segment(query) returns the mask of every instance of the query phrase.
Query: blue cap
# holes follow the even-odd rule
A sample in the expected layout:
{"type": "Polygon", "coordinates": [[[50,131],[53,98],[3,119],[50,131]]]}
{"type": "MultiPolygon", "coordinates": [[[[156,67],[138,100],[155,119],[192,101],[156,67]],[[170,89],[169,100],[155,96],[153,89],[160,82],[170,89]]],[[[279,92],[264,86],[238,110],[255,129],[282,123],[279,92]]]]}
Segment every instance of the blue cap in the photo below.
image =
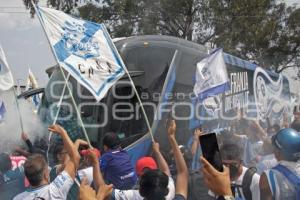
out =
{"type": "Polygon", "coordinates": [[[289,128],[284,128],[286,129],[282,129],[275,134],[272,138],[272,143],[275,148],[279,150],[286,160],[298,160],[300,157],[300,135],[296,130],[289,128]]]}

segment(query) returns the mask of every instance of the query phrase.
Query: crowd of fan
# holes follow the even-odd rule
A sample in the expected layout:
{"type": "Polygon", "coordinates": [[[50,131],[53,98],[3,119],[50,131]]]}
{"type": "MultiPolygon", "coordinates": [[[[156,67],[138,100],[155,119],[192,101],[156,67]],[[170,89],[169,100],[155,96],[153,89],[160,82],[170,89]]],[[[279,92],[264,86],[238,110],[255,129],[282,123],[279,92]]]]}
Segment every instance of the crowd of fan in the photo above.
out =
{"type": "Polygon", "coordinates": [[[114,199],[118,200],[127,199],[141,200],[203,199],[243,199],[247,200],[272,199],[300,199],[300,161],[300,133],[300,119],[296,115],[293,123],[280,126],[275,124],[264,128],[259,122],[242,119],[230,130],[224,130],[217,136],[223,165],[223,172],[218,171],[206,160],[201,155],[199,136],[205,133],[197,128],[186,146],[178,145],[176,139],[176,124],[174,120],[168,126],[166,132],[171,149],[167,154],[161,151],[159,143],[152,142],[152,156],[141,157],[133,166],[126,150],[121,149],[119,136],[112,132],[105,134],[102,142],[104,150],[101,156],[99,151],[91,146],[86,141],[79,139],[73,143],[64,128],[59,125],[51,125],[48,130],[61,137],[62,143],[56,144],[54,149],[55,167],[49,167],[47,160],[47,149],[32,144],[24,132],[22,138],[28,147],[28,151],[19,148],[11,155],[4,153],[0,154],[0,187],[1,199],[28,200],[66,199],[70,200],[75,199],[85,200],[114,199]]]}

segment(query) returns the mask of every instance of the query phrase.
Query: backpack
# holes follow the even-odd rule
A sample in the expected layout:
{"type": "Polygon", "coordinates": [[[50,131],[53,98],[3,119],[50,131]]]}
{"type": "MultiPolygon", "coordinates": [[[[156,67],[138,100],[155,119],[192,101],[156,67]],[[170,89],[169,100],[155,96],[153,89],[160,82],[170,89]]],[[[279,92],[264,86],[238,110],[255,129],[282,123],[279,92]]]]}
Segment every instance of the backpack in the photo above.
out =
{"type": "Polygon", "coordinates": [[[294,185],[296,193],[296,200],[300,200],[300,177],[295,174],[290,170],[286,167],[280,164],[276,166],[272,169],[274,169],[278,171],[286,177],[289,182],[293,185],[294,185]]]}
{"type": "Polygon", "coordinates": [[[5,183],[4,178],[4,174],[3,176],[2,172],[0,172],[0,185],[4,184],[5,183]]]}
{"type": "Polygon", "coordinates": [[[244,196],[246,200],[252,200],[252,193],[250,188],[252,181],[252,179],[257,170],[255,167],[252,167],[248,169],[245,174],[242,182],[242,189],[244,196]]]}

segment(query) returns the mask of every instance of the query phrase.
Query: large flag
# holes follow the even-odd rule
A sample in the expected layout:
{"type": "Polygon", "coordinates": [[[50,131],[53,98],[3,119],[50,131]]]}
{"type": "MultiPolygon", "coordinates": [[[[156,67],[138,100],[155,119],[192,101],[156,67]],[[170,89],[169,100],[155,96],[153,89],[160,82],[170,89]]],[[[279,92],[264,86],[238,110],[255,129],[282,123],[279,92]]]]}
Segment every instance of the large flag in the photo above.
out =
{"type": "Polygon", "coordinates": [[[229,81],[226,66],[223,55],[223,51],[222,49],[218,49],[212,53],[207,57],[202,60],[198,63],[197,62],[196,75],[196,82],[194,88],[194,92],[198,97],[201,101],[208,97],[217,95],[218,94],[222,93],[229,89],[229,81]]]}
{"type": "Polygon", "coordinates": [[[0,90],[7,90],[13,87],[14,81],[13,82],[13,77],[10,70],[9,66],[7,62],[5,54],[0,44],[0,90]]]}
{"type": "Polygon", "coordinates": [[[125,66],[123,66],[120,56],[116,51],[109,35],[104,25],[78,19],[59,11],[53,9],[40,7],[37,9],[45,28],[51,44],[59,61],[59,64],[71,74],[76,80],[90,91],[98,101],[102,99],[110,88],[117,80],[123,76],[125,66]]]}

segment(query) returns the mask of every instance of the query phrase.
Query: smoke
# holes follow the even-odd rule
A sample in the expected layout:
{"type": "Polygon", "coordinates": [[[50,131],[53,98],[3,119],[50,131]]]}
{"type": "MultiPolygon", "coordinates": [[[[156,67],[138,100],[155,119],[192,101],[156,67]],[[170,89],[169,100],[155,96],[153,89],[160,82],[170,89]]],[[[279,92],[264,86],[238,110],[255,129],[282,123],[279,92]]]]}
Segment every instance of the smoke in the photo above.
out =
{"type": "Polygon", "coordinates": [[[28,134],[30,140],[33,142],[34,140],[43,136],[47,133],[47,129],[42,123],[36,113],[34,113],[34,108],[31,102],[27,100],[23,99],[18,99],[19,108],[20,112],[18,112],[18,108],[14,94],[13,89],[1,92],[0,97],[4,104],[6,111],[4,115],[3,121],[0,122],[0,152],[6,152],[10,153],[18,146],[24,146],[25,144],[21,138],[22,131],[20,121],[20,114],[23,124],[24,132],[28,134]]]}

